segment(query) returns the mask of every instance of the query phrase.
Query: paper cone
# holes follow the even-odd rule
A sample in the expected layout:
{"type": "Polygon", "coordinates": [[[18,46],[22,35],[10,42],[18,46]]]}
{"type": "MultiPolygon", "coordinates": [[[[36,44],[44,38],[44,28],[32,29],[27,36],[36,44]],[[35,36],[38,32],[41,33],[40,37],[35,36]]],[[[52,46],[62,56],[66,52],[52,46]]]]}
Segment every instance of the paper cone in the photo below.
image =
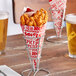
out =
{"type": "Polygon", "coordinates": [[[57,20],[53,20],[54,25],[56,32],[57,37],[59,37],[61,34],[63,21],[62,19],[55,19],[57,20]]]}
{"type": "Polygon", "coordinates": [[[38,70],[39,68],[39,63],[41,55],[41,51],[43,43],[45,32],[46,24],[41,27],[27,26],[28,25],[22,26],[21,26],[24,36],[26,43],[26,45],[28,53],[29,58],[32,65],[32,69],[34,72],[38,70]]]}
{"type": "Polygon", "coordinates": [[[52,18],[54,25],[56,31],[57,37],[61,37],[62,24],[63,24],[65,13],[66,4],[67,0],[49,0],[49,3],[51,8],[50,9],[52,16],[52,18]]]}
{"type": "Polygon", "coordinates": [[[49,3],[52,10],[64,10],[66,7],[67,0],[49,0],[49,3]]]}

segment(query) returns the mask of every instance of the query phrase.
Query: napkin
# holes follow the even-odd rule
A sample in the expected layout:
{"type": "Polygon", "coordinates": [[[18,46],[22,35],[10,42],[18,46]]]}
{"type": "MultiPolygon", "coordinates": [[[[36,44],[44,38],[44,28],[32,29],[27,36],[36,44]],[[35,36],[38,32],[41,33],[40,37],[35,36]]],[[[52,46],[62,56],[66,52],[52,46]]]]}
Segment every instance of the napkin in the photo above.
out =
{"type": "Polygon", "coordinates": [[[0,75],[1,76],[22,76],[7,66],[5,65],[1,65],[0,68],[0,72],[1,70],[0,75]],[[6,75],[1,74],[3,73],[6,75]],[[1,72],[2,72],[2,73],[1,73],[1,72]]]}

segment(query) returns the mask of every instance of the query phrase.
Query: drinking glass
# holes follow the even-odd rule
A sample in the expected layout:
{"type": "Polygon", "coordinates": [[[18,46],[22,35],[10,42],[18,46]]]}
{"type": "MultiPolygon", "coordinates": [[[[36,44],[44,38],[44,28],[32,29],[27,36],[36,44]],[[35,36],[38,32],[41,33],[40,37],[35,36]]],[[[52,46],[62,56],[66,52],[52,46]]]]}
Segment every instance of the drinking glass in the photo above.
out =
{"type": "Polygon", "coordinates": [[[4,53],[5,48],[7,39],[7,33],[8,21],[8,12],[2,11],[0,11],[0,55],[4,53]]]}
{"type": "Polygon", "coordinates": [[[69,56],[69,57],[74,58],[76,58],[76,14],[68,14],[67,16],[66,14],[66,19],[67,31],[68,43],[69,56]]]}

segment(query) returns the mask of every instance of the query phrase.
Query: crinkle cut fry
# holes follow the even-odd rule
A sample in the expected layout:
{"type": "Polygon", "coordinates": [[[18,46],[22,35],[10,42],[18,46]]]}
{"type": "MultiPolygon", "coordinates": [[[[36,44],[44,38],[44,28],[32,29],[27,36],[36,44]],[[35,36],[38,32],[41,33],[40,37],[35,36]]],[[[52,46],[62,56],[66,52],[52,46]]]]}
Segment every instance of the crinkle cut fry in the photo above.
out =
{"type": "Polygon", "coordinates": [[[35,13],[31,16],[30,17],[25,13],[21,16],[20,21],[20,22],[22,25],[35,26],[41,27],[42,26],[46,23],[48,19],[48,15],[47,11],[42,8],[42,9],[36,11],[36,13],[35,13]]]}

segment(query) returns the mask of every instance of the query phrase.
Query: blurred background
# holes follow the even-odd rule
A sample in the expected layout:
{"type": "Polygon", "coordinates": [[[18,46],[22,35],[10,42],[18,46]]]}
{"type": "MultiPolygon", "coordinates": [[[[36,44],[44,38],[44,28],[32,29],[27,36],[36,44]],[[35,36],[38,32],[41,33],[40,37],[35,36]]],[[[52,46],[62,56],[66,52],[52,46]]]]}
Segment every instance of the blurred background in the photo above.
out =
{"type": "MultiPolygon", "coordinates": [[[[20,17],[22,13],[24,7],[28,7],[26,6],[33,8],[35,10],[42,8],[46,9],[48,12],[49,17],[47,27],[46,29],[52,29],[53,28],[53,24],[51,19],[51,15],[49,9],[50,5],[49,4],[49,0],[0,0],[0,10],[4,10],[9,12],[9,17],[8,30],[8,36],[12,35],[21,34],[22,32],[19,24],[20,20],[20,17]]],[[[76,0],[67,0],[67,3],[66,14],[71,13],[76,13],[76,6],[75,8],[76,4],[76,0]]]]}

